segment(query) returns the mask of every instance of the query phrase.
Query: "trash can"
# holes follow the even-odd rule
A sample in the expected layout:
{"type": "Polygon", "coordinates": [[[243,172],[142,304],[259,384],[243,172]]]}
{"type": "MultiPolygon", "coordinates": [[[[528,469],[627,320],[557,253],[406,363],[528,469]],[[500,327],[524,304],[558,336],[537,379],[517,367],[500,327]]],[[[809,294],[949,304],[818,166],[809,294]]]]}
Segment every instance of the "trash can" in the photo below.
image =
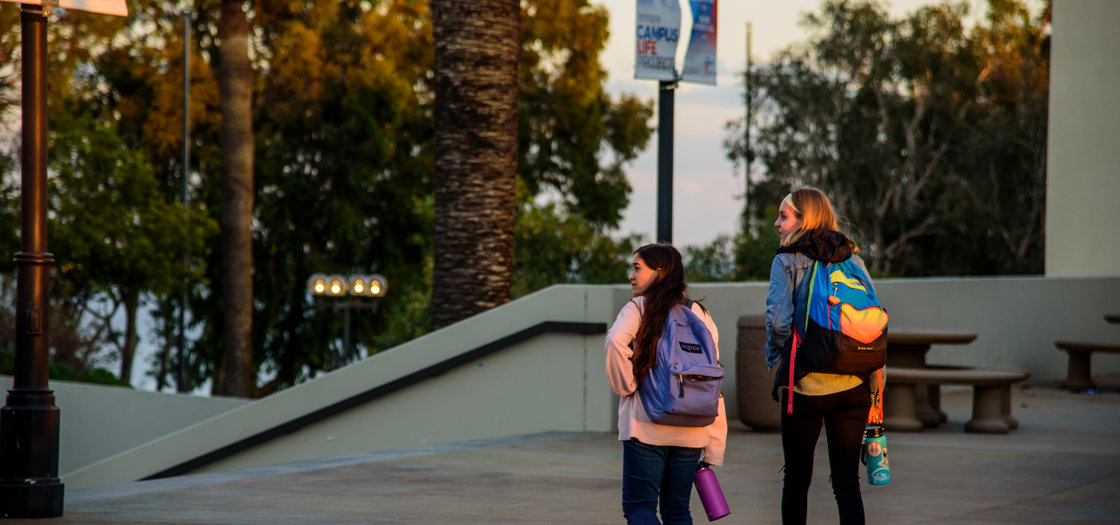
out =
{"type": "Polygon", "coordinates": [[[736,379],[738,411],[740,420],[746,425],[757,431],[776,431],[780,429],[780,407],[778,402],[773,399],[771,393],[775,371],[768,371],[765,362],[764,352],[766,336],[765,315],[744,315],[739,317],[737,322],[736,379]]]}

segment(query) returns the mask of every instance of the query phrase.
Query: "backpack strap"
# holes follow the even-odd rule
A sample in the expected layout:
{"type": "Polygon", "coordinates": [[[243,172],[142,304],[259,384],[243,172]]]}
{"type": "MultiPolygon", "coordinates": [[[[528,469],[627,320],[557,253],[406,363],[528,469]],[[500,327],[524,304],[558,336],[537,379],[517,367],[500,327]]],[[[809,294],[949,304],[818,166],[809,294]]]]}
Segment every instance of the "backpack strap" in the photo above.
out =
{"type": "Polygon", "coordinates": [[[813,268],[810,274],[810,279],[808,285],[809,286],[807,298],[805,306],[805,316],[802,331],[807,332],[809,324],[809,316],[810,306],[813,300],[813,293],[820,266],[820,261],[814,261],[813,268]]]}
{"type": "MultiPolygon", "coordinates": [[[[800,335],[795,325],[793,331],[790,355],[789,372],[787,414],[793,414],[793,390],[795,382],[795,366],[796,352],[801,340],[800,335]]],[[[820,261],[814,261],[813,269],[810,274],[808,297],[805,307],[805,316],[802,331],[807,331],[809,320],[809,305],[812,303],[814,287],[820,265],[820,261]]]]}
{"type": "Polygon", "coordinates": [[[791,347],[789,369],[789,379],[787,397],[787,414],[793,414],[793,404],[795,376],[795,361],[797,348],[800,343],[800,339],[798,331],[794,327],[793,334],[793,339],[791,347]]]}
{"type": "MultiPolygon", "coordinates": [[[[824,276],[829,279],[831,279],[831,263],[827,263],[824,268],[824,276]]],[[[833,327],[832,322],[831,307],[830,309],[830,313],[828,317],[828,326],[829,330],[834,330],[838,328],[833,327]]],[[[825,297],[826,304],[828,299],[825,297]]]]}

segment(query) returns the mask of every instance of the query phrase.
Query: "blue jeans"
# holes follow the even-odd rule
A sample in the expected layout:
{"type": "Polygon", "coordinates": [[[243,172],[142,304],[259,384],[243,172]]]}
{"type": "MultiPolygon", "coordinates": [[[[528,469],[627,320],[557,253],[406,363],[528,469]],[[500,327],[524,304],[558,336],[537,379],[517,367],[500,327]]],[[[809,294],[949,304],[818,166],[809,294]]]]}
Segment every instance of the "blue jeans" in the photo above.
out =
{"type": "Polygon", "coordinates": [[[649,445],[632,439],[624,442],[622,502],[624,516],[630,525],[660,525],[657,515],[658,504],[660,500],[660,514],[666,525],[673,524],[692,525],[689,508],[692,486],[702,449],[668,446],[649,445]]]}

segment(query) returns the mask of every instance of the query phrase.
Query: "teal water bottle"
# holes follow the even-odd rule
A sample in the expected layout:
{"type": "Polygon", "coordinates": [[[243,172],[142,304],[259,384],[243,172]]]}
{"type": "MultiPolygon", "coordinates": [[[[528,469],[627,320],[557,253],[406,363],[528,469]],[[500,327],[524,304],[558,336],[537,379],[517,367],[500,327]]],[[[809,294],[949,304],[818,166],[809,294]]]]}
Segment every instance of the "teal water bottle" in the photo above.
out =
{"type": "Polygon", "coordinates": [[[867,426],[865,430],[863,448],[860,461],[866,466],[869,485],[887,485],[891,480],[887,445],[883,426],[871,424],[867,426]]]}

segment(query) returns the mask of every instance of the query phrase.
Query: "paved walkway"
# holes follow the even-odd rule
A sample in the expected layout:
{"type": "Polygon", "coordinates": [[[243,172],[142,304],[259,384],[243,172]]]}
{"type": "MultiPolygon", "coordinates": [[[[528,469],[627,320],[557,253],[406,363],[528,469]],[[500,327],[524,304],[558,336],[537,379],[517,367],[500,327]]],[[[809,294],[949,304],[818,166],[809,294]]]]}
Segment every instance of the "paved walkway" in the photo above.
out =
{"type": "MultiPolygon", "coordinates": [[[[613,436],[600,433],[560,433],[341,458],[68,492],[64,517],[51,520],[7,520],[3,523],[234,524],[238,525],[428,523],[467,524],[620,524],[621,449],[613,436]]],[[[863,486],[869,524],[931,523],[935,524],[1120,523],[1120,394],[1078,395],[1035,386],[1014,392],[1013,404],[1021,428],[1006,435],[979,435],[962,432],[970,410],[970,392],[945,393],[942,403],[950,422],[939,428],[918,433],[888,433],[893,482],[886,486],[863,486]]],[[[730,432],[726,466],[716,470],[733,513],[720,523],[779,524],[781,451],[777,434],[750,432],[734,421],[730,432]]],[[[810,494],[809,523],[836,523],[835,507],[828,486],[823,437],[817,456],[817,475],[810,494]]],[[[708,522],[695,495],[692,510],[696,524],[708,522]]]]}

